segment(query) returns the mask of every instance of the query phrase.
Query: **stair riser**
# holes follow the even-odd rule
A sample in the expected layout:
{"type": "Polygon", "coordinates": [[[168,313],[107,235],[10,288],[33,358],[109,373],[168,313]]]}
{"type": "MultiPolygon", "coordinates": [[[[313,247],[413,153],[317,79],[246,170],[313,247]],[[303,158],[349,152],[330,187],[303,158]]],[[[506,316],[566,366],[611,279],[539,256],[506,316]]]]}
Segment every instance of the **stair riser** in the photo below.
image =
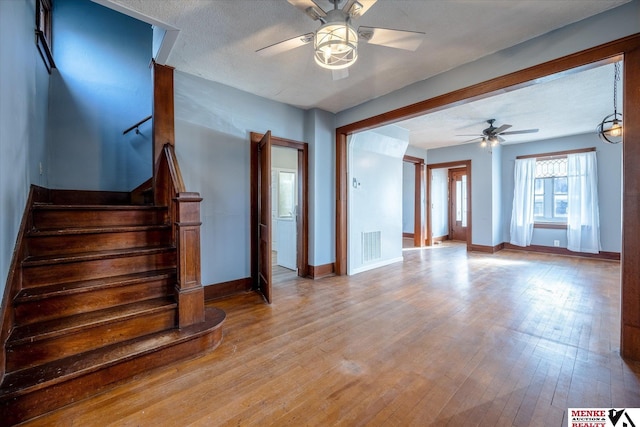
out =
{"type": "Polygon", "coordinates": [[[38,389],[31,392],[0,401],[0,418],[6,425],[10,426],[46,413],[68,404],[105,391],[121,382],[146,371],[178,361],[192,358],[196,355],[200,356],[206,351],[212,351],[222,342],[222,328],[218,328],[207,334],[143,356],[127,360],[109,367],[45,388],[38,389]]]}
{"type": "Polygon", "coordinates": [[[175,324],[176,311],[174,305],[170,305],[158,312],[115,321],[105,324],[81,329],[70,333],[47,339],[15,345],[7,344],[6,366],[8,372],[42,364],[52,360],[58,359],[91,350],[101,347],[173,328],[175,324]]]}
{"type": "Polygon", "coordinates": [[[169,296],[173,294],[176,281],[175,277],[162,279],[122,286],[116,286],[68,295],[57,296],[30,302],[22,302],[17,304],[14,312],[16,325],[21,325],[60,318],[67,316],[93,311],[118,305],[137,302],[154,298],[169,296]]]}
{"type": "Polygon", "coordinates": [[[27,240],[28,255],[33,256],[51,256],[76,254],[86,252],[104,251],[130,248],[169,245],[171,241],[171,229],[160,229],[136,231],[82,234],[60,235],[45,236],[31,235],[27,240]]]}
{"type": "Polygon", "coordinates": [[[40,230],[93,227],[128,226],[161,224],[165,223],[166,210],[140,210],[76,209],[65,210],[63,209],[49,210],[45,209],[35,209],[33,212],[33,228],[40,230]]]}
{"type": "Polygon", "coordinates": [[[174,250],[169,250],[158,253],[121,257],[45,265],[24,266],[23,271],[23,288],[28,288],[48,285],[54,283],[64,283],[103,278],[114,276],[176,267],[176,254],[174,250]]]}

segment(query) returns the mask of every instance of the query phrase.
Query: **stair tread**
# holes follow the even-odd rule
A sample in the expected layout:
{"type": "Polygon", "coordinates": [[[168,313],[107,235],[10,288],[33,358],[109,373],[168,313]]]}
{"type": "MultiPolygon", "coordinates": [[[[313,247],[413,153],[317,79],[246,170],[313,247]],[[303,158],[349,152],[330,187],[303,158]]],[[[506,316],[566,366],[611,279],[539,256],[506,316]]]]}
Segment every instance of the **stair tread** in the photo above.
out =
{"type": "Polygon", "coordinates": [[[34,203],[33,209],[40,210],[166,210],[167,206],[147,205],[133,205],[87,204],[58,204],[38,203],[34,203]]]}
{"type": "Polygon", "coordinates": [[[213,329],[220,327],[226,316],[223,310],[212,308],[205,308],[205,322],[183,328],[160,332],[60,359],[38,366],[7,373],[0,387],[0,400],[10,399],[55,384],[64,382],[98,370],[124,362],[143,355],[169,347],[204,334],[213,329]]]}
{"type": "Polygon", "coordinates": [[[22,289],[18,294],[14,300],[15,303],[21,303],[34,301],[57,296],[68,295],[93,291],[97,289],[102,289],[125,286],[146,281],[167,278],[176,275],[176,269],[165,269],[161,270],[155,270],[96,279],[65,283],[56,283],[51,285],[22,289]]]}
{"type": "Polygon", "coordinates": [[[26,267],[51,264],[57,264],[102,259],[158,253],[169,250],[175,250],[175,246],[161,245],[163,246],[142,247],[86,252],[74,254],[62,255],[29,256],[22,262],[22,266],[26,267]]]}
{"type": "Polygon", "coordinates": [[[48,229],[35,229],[28,232],[28,237],[59,236],[84,234],[113,233],[128,232],[169,229],[171,225],[165,224],[155,224],[153,225],[142,225],[120,226],[106,226],[84,227],[70,228],[48,229]]]}
{"type": "Polygon", "coordinates": [[[124,305],[114,306],[104,309],[74,315],[57,319],[44,321],[15,327],[12,332],[7,343],[7,348],[63,335],[91,327],[155,312],[170,309],[174,309],[177,305],[171,297],[146,300],[124,305]]]}

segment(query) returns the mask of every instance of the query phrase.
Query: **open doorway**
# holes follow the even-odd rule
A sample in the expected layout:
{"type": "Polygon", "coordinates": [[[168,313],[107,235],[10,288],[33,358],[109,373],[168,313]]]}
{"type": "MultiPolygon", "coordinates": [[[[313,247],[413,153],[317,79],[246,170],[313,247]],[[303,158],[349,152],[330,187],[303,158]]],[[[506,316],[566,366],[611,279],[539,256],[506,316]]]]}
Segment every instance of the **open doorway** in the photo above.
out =
{"type": "Polygon", "coordinates": [[[425,193],[426,184],[425,179],[425,162],[422,158],[406,155],[403,156],[403,199],[402,203],[403,209],[402,217],[403,227],[403,247],[423,247],[426,243],[425,193]]]}
{"type": "Polygon", "coordinates": [[[284,259],[291,273],[296,276],[306,277],[309,271],[308,256],[308,144],[274,136],[268,131],[264,134],[251,132],[251,174],[250,178],[251,194],[251,275],[254,289],[263,294],[267,302],[272,302],[272,284],[280,278],[272,273],[274,265],[278,266],[284,259]],[[284,157],[292,158],[281,165],[279,158],[273,159],[284,153],[284,157]],[[278,246],[278,239],[285,246],[278,246]],[[286,148],[292,151],[277,151],[286,148]],[[279,252],[274,260],[274,251],[279,252]],[[274,231],[274,226],[281,229],[274,231]]]}
{"type": "Polygon", "coordinates": [[[471,244],[471,196],[472,192],[471,177],[471,160],[455,162],[434,164],[427,165],[427,206],[429,206],[429,215],[427,215],[427,244],[432,245],[447,240],[455,240],[467,243],[468,248],[471,244]]]}
{"type": "Polygon", "coordinates": [[[271,211],[272,243],[272,275],[274,284],[296,277],[298,273],[297,252],[298,232],[297,228],[299,204],[299,199],[297,190],[299,173],[298,168],[298,153],[296,149],[288,147],[273,146],[271,155],[272,163],[271,168],[272,196],[271,211]]]}

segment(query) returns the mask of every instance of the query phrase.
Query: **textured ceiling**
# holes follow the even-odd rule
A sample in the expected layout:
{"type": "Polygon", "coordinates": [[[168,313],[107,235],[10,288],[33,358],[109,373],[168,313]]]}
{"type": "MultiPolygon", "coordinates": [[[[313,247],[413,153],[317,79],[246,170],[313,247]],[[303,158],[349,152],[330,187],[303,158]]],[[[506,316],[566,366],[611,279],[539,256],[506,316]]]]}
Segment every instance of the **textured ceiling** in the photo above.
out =
{"type": "MultiPolygon", "coordinates": [[[[613,113],[614,63],[581,71],[564,73],[560,76],[551,77],[543,82],[476,101],[446,109],[396,124],[410,131],[410,144],[425,149],[462,144],[475,137],[458,135],[481,135],[483,129],[488,127],[487,119],[496,119],[495,127],[505,124],[513,125],[507,132],[535,128],[540,130],[536,133],[504,136],[505,144],[520,143],[595,132],[596,127],[606,115],[613,113]]],[[[622,113],[622,74],[618,85],[617,110],[622,113]]]]}
{"type": "MultiPolygon", "coordinates": [[[[390,28],[426,32],[426,39],[416,52],[360,43],[358,60],[349,70],[349,77],[333,81],[332,73],[314,64],[311,44],[270,57],[259,56],[255,51],[265,46],[315,30],[319,24],[284,0],[94,0],[100,3],[120,10],[127,9],[148,22],[163,23],[180,31],[166,62],[176,69],[271,99],[303,108],[318,108],[335,113],[540,35],[623,4],[630,0],[462,0],[379,0],[353,25],[390,28]]],[[[474,115],[472,119],[479,122],[496,114],[499,122],[503,122],[498,110],[489,117],[474,115]]],[[[521,124],[510,118],[514,127],[531,127],[536,124],[526,120],[521,124]]],[[[326,11],[332,5],[326,0],[316,0],[326,11]]]]}

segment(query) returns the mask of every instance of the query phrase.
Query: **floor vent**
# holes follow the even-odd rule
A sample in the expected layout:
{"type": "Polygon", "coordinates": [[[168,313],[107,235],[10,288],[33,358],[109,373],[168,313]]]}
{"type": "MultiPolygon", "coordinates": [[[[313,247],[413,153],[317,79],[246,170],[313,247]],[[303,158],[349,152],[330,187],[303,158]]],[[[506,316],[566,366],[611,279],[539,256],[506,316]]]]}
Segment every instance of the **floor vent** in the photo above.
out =
{"type": "Polygon", "coordinates": [[[362,262],[364,263],[379,259],[381,258],[381,231],[374,231],[372,232],[362,232],[362,262]]]}

